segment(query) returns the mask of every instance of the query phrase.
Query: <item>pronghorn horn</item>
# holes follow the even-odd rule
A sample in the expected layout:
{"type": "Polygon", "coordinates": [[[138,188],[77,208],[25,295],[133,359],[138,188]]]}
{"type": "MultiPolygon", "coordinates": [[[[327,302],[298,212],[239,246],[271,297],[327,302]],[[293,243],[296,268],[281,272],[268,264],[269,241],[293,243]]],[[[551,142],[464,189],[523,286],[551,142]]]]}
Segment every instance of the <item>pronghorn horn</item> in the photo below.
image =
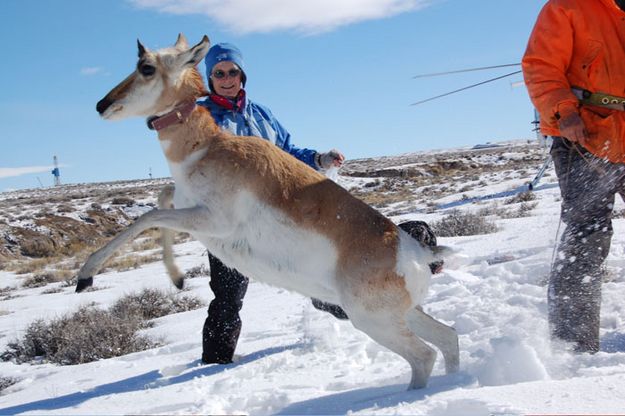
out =
{"type": "Polygon", "coordinates": [[[146,50],[146,49],[137,38],[138,52],[138,57],[140,58],[145,54],[146,50]]]}
{"type": "Polygon", "coordinates": [[[175,44],[175,48],[179,50],[186,50],[190,47],[188,47],[188,43],[186,38],[183,33],[179,33],[175,44]]]}

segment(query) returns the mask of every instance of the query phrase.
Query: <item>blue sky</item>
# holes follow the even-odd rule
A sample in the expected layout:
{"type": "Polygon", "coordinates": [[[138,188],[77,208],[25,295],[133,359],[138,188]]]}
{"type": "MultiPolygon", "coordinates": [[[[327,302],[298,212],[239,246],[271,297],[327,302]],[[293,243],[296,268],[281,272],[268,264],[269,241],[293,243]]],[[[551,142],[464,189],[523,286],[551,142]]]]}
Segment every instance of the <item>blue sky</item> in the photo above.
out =
{"type": "Polygon", "coordinates": [[[50,169],[53,155],[58,155],[63,183],[94,182],[141,178],[170,176],[155,134],[145,128],[144,119],[103,122],[95,111],[95,103],[133,70],[136,63],[136,38],[151,49],[172,45],[180,31],[194,44],[206,33],[213,43],[232,42],[243,50],[248,78],[247,91],[250,98],[269,107],[291,134],[294,144],[323,151],[335,147],[343,151],[348,159],[472,145],[485,142],[534,137],[530,127],[534,111],[523,86],[514,89],[511,83],[523,80],[520,74],[416,107],[410,103],[520,69],[512,68],[425,79],[412,79],[417,74],[463,68],[520,62],[534,21],[545,0],[228,0],[3,0],[0,4],[0,35],[4,42],[4,58],[0,70],[0,191],[53,185],[50,169]]]}

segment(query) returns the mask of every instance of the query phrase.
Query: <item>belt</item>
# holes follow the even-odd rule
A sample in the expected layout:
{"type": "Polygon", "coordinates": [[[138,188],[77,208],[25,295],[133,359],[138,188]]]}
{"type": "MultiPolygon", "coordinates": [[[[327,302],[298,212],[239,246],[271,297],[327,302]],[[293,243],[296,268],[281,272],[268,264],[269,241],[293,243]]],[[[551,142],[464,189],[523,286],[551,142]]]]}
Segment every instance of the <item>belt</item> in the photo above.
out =
{"type": "Polygon", "coordinates": [[[625,111],[625,97],[616,96],[609,94],[597,92],[594,93],[588,90],[574,87],[572,89],[573,94],[579,99],[581,104],[597,106],[616,110],[625,111]]]}

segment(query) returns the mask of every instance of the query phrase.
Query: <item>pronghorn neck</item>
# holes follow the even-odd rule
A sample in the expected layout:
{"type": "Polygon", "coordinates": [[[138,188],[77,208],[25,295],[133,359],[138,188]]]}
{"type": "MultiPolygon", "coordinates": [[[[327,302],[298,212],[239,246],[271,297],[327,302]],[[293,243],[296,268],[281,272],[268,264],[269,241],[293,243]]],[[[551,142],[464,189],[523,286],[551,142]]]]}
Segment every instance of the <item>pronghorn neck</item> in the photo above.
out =
{"type": "Polygon", "coordinates": [[[174,109],[169,112],[159,116],[153,116],[148,118],[147,121],[148,128],[159,131],[173,124],[184,123],[195,108],[196,104],[196,100],[192,99],[177,105],[174,109]]]}
{"type": "Polygon", "coordinates": [[[177,164],[186,160],[190,155],[198,152],[207,150],[213,141],[217,139],[221,132],[211,116],[208,110],[201,106],[195,105],[193,109],[184,122],[180,123],[172,124],[158,132],[158,136],[164,151],[166,157],[169,163],[177,164]]]}
{"type": "Polygon", "coordinates": [[[179,80],[166,79],[164,82],[164,91],[157,104],[158,111],[152,114],[151,118],[157,117],[158,118],[170,116],[174,117],[174,122],[177,117],[176,112],[185,112],[189,115],[193,108],[188,108],[188,104],[196,102],[200,98],[209,95],[205,87],[201,76],[195,67],[184,71],[179,80]]]}

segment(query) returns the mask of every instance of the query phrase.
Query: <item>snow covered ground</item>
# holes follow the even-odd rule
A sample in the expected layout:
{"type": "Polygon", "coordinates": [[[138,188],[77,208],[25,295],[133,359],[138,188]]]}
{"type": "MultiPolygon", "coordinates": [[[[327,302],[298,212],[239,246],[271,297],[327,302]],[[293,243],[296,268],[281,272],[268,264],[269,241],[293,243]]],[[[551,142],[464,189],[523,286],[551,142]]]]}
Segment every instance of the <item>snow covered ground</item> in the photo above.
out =
{"type": "MultiPolygon", "coordinates": [[[[0,375],[21,380],[0,393],[0,414],[394,414],[429,415],[625,414],[625,218],[614,220],[614,237],[607,263],[610,279],[604,283],[601,328],[602,345],[600,353],[575,355],[549,342],[547,323],[546,282],[558,230],[559,192],[552,174],[535,190],[537,206],[524,218],[496,219],[500,230],[495,234],[439,239],[439,243],[457,248],[462,255],[448,263],[443,273],[434,277],[424,309],[431,315],[455,327],[459,335],[462,368],[458,374],[446,375],[440,353],[427,389],[405,391],[411,374],[407,363],[351,326],[313,308],[309,299],[252,281],[242,311],[243,327],[235,363],[228,365],[202,365],[199,359],[201,352],[201,331],[206,312],[204,308],[159,318],[145,333],[163,340],[161,347],[121,357],[73,366],[0,362],[0,375]]],[[[57,293],[41,294],[46,288],[16,289],[16,297],[0,302],[0,351],[21,335],[28,324],[38,318],[51,318],[93,302],[106,307],[123,295],[149,286],[174,291],[161,263],[152,263],[130,272],[111,272],[96,276],[94,286],[105,289],[76,295],[70,286],[57,293]]],[[[502,175],[485,187],[441,199],[439,205],[474,211],[502,202],[484,197],[523,185],[522,175],[502,175]]],[[[207,263],[204,247],[194,241],[176,245],[177,262],[183,270],[207,263]]],[[[448,212],[441,208],[428,213],[405,213],[392,219],[397,222],[412,219],[436,221],[448,212]]],[[[187,280],[192,293],[208,301],[211,297],[206,277],[187,280]]],[[[12,273],[0,271],[0,286],[19,287],[21,278],[12,273]]],[[[339,177],[338,182],[348,183],[354,179],[339,177]]],[[[618,199],[616,210],[623,210],[624,204],[618,199]]]]}

